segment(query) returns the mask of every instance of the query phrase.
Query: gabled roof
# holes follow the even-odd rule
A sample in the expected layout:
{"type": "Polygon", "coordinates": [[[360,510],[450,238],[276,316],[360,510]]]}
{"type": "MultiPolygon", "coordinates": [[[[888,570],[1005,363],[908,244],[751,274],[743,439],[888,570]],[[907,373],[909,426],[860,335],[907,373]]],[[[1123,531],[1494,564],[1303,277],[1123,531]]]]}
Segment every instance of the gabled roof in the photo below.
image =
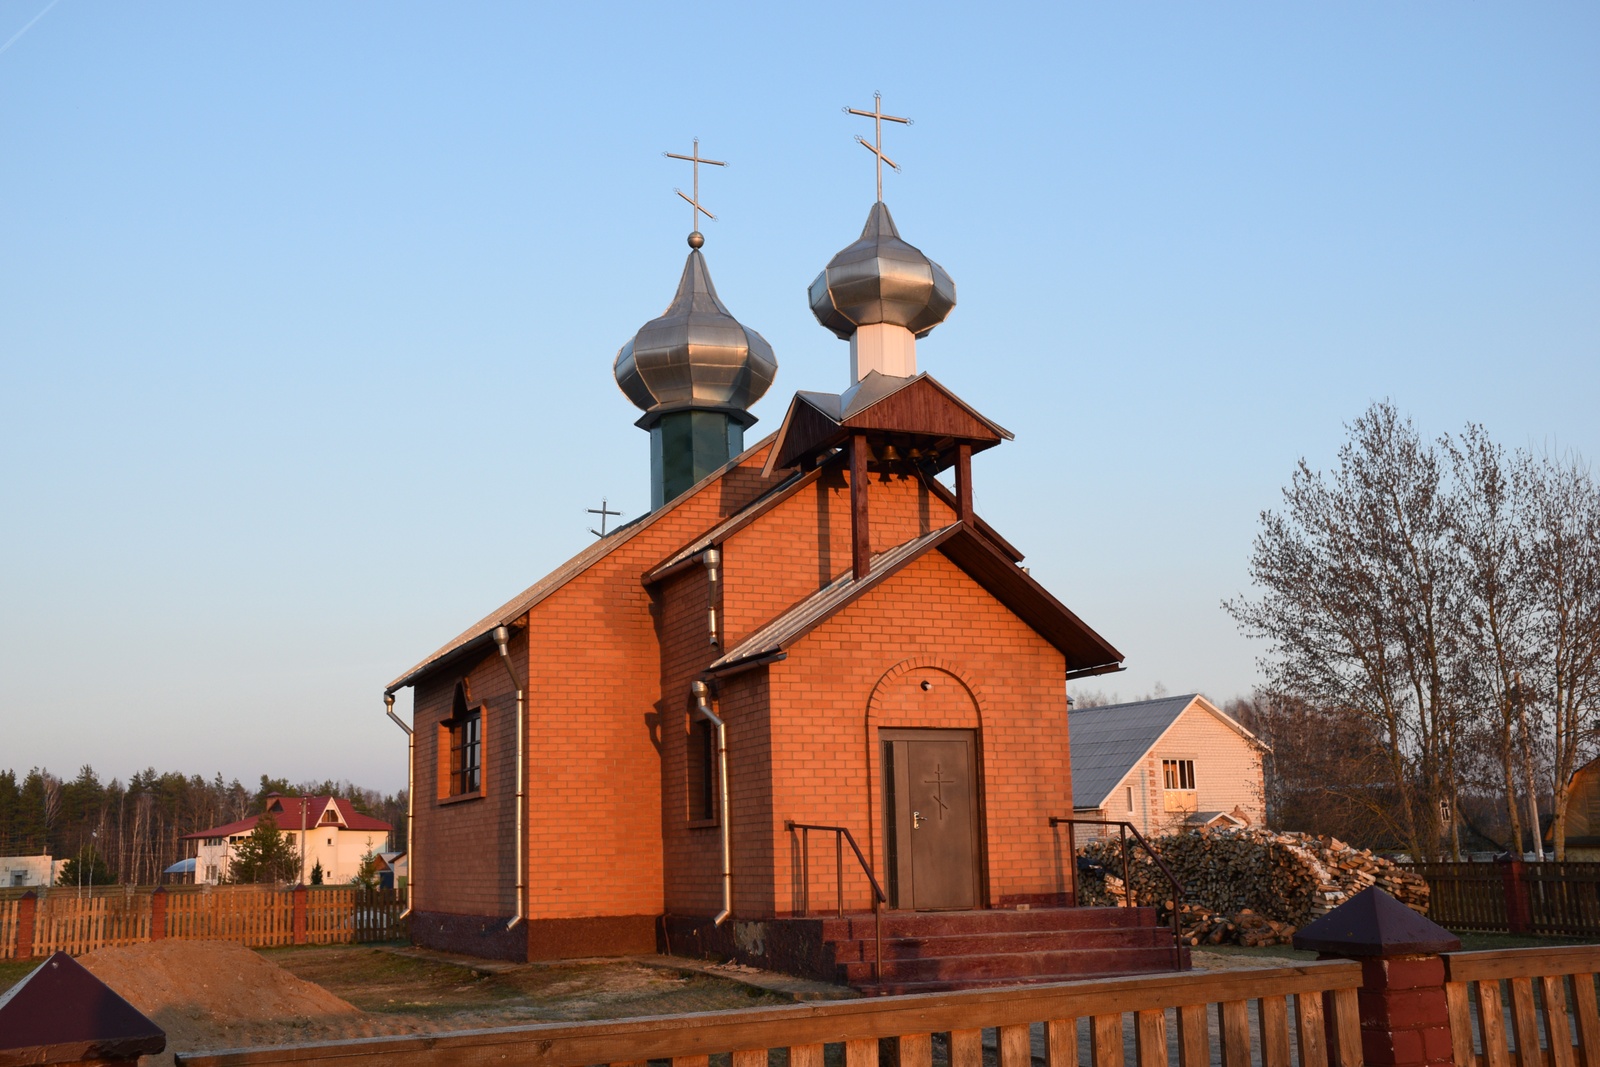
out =
{"type": "Polygon", "coordinates": [[[538,604],[693,496],[698,491],[736,468],[773,440],[770,435],[668,503],[619,527],[572,557],[535,583],[472,625],[389,683],[384,691],[391,693],[410,685],[422,675],[452,659],[489,645],[493,630],[502,625],[510,625],[538,604]]]}
{"type": "Polygon", "coordinates": [[[762,626],[707,668],[710,674],[723,674],[783,658],[787,648],[833,615],[928,552],[937,549],[1062,653],[1069,677],[1116,670],[1124,656],[1067,609],[1025,571],[979,533],[958,521],[878,554],[873,558],[868,574],[858,581],[850,571],[762,626]]]}
{"type": "Polygon", "coordinates": [[[982,415],[927,373],[901,378],[872,371],[843,394],[798,391],[780,427],[764,472],[768,475],[843,444],[852,431],[913,435],[931,440],[940,453],[937,470],[947,468],[955,459],[949,453],[956,442],[970,443],[976,452],[1013,438],[1011,432],[982,415]]]}
{"type": "MultiPolygon", "coordinates": [[[[356,811],[348,799],[323,796],[294,797],[274,796],[269,799],[265,809],[272,811],[280,831],[300,830],[302,825],[301,814],[303,809],[305,815],[304,829],[325,829],[332,824],[319,822],[331,803],[341,820],[337,828],[346,830],[389,833],[394,829],[390,824],[356,811]]],[[[184,835],[184,840],[232,836],[248,833],[254,829],[265,811],[234,822],[184,835]]]]}
{"type": "Polygon", "coordinates": [[[1196,692],[1182,695],[1121,704],[1071,709],[1068,726],[1074,809],[1103,808],[1112,790],[1192,705],[1197,705],[1254,744],[1262,744],[1251,732],[1196,692]]]}

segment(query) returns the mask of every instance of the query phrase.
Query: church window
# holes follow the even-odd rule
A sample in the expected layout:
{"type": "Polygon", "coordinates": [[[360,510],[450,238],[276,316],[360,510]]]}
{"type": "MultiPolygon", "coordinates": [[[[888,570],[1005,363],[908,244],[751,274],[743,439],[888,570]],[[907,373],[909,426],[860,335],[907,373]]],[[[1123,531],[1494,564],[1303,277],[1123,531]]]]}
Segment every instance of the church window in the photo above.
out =
{"type": "Polygon", "coordinates": [[[439,796],[441,800],[479,796],[483,793],[482,769],[483,765],[483,706],[470,704],[470,692],[464,680],[457,684],[450,717],[440,723],[440,757],[439,796]]]}
{"type": "Polygon", "coordinates": [[[715,795],[716,770],[715,731],[713,723],[696,716],[691,718],[687,738],[688,819],[693,823],[713,822],[717,818],[715,795]]]}

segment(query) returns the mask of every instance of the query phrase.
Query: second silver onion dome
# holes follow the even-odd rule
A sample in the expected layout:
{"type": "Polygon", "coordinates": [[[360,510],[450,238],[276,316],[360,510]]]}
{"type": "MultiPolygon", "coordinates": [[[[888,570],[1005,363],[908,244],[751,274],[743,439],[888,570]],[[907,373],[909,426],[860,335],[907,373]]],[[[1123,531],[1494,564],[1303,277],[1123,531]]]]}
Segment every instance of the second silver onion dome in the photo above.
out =
{"type": "Polygon", "coordinates": [[[849,339],[859,327],[880,323],[901,326],[921,339],[946,318],[957,302],[955,285],[949,274],[915,247],[901,239],[885,203],[875,202],[859,239],[836,254],[809,287],[809,303],[818,321],[842,339],[849,339]]]}
{"type": "Polygon", "coordinates": [[[650,414],[693,408],[746,410],[769,389],[778,368],[771,346],[759,333],[740,324],[717,297],[703,254],[697,248],[689,254],[676,294],[663,315],[645,324],[619,351],[613,365],[616,381],[633,404],[650,414]]]}

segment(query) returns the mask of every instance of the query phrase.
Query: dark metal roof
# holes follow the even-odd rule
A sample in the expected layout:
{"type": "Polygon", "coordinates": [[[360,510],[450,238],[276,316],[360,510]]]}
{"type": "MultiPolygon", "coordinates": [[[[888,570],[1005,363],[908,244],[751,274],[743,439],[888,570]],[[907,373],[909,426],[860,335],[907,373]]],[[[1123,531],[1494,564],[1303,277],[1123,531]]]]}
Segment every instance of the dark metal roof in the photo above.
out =
{"type": "Polygon", "coordinates": [[[1069,716],[1069,737],[1075,810],[1103,808],[1111,791],[1183,713],[1198,701],[1204,711],[1242,735],[1248,742],[1265,747],[1256,736],[1197,692],[1142,701],[1086,708],[1073,708],[1069,716]]]}

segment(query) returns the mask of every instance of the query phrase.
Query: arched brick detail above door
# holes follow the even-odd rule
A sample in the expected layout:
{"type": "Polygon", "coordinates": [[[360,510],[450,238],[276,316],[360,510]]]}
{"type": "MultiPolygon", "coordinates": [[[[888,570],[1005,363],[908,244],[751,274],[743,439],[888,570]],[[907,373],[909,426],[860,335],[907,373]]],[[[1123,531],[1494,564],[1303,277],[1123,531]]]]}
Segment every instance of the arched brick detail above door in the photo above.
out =
{"type": "Polygon", "coordinates": [[[922,656],[904,660],[888,670],[875,685],[868,702],[866,719],[868,727],[952,728],[981,730],[987,711],[987,703],[979,686],[962,668],[938,656],[922,656]]]}

